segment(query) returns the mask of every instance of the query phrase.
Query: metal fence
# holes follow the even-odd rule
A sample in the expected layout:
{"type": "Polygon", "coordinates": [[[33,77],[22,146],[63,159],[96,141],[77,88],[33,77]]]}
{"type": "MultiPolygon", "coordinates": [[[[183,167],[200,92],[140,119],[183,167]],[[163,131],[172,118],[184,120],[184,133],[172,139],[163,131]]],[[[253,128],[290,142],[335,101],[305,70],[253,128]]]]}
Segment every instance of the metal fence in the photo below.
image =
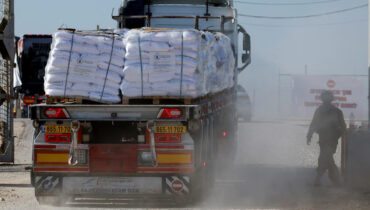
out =
{"type": "MultiPolygon", "coordinates": [[[[13,102],[9,99],[14,96],[13,87],[13,63],[12,59],[7,60],[0,57],[0,84],[1,88],[5,91],[7,96],[7,100],[0,106],[0,138],[4,143],[4,147],[5,153],[0,154],[0,162],[14,162],[14,149],[13,126],[13,115],[12,111],[13,109],[13,102]]],[[[4,37],[8,37],[7,42],[11,42],[9,46],[14,46],[14,31],[13,8],[14,4],[12,0],[0,0],[0,21],[5,17],[7,18],[7,27],[11,28],[10,32],[4,33],[4,37]]]]}

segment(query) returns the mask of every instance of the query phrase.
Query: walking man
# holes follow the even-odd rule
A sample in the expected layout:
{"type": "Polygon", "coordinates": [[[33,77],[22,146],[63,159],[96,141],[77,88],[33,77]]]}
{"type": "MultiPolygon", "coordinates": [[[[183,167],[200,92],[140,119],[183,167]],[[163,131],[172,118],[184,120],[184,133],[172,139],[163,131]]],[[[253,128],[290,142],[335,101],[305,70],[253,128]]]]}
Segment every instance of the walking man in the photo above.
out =
{"type": "Polygon", "coordinates": [[[318,133],[319,137],[320,154],[319,155],[318,162],[317,173],[315,181],[315,186],[321,186],[321,178],[327,170],[330,179],[333,184],[337,186],[341,184],[339,176],[339,172],[334,160],[333,156],[336,151],[338,143],[339,138],[344,134],[346,130],[346,126],[343,115],[342,111],[338,108],[331,104],[334,98],[331,91],[323,91],[320,96],[323,103],[315,112],[312,122],[311,122],[307,136],[307,144],[310,145],[313,133],[318,133]]]}

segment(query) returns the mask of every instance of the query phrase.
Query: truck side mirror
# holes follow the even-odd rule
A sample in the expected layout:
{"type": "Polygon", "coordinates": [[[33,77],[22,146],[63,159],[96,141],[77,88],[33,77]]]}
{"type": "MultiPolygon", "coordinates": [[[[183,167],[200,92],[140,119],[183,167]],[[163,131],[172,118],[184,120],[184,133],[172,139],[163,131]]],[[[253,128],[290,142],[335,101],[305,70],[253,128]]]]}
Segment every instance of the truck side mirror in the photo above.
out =
{"type": "Polygon", "coordinates": [[[243,66],[238,68],[239,73],[240,72],[244,70],[251,62],[251,47],[250,36],[246,31],[241,25],[238,25],[238,33],[242,33],[243,35],[243,50],[241,58],[243,65],[243,66]]]}

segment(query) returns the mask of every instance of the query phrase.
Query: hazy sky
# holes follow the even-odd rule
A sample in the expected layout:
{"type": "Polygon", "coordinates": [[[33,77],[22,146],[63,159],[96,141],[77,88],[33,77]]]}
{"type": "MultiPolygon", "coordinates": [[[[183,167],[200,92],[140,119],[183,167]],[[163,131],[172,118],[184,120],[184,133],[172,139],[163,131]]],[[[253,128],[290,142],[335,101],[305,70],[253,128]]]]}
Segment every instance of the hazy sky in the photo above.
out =
{"type": "MultiPolygon", "coordinates": [[[[252,36],[253,57],[257,61],[261,59],[279,68],[281,72],[290,73],[304,72],[304,64],[308,66],[308,73],[344,73],[367,74],[367,9],[363,8],[348,12],[320,17],[295,20],[275,20],[240,17],[239,21],[252,36]]],[[[65,0],[61,1],[37,0],[15,0],[16,35],[21,35],[27,33],[52,33],[59,27],[71,27],[81,29],[92,29],[99,25],[103,27],[116,27],[116,22],[110,18],[113,7],[116,13],[121,1],[117,0],[65,0]]],[[[269,16],[290,16],[320,13],[342,9],[364,4],[368,0],[342,0],[330,3],[294,6],[261,6],[236,3],[239,13],[269,16]]],[[[259,0],[256,2],[293,3],[310,2],[314,0],[259,0]]],[[[248,70],[259,71],[266,71],[257,67],[258,63],[254,62],[248,70]]]]}
{"type": "MultiPolygon", "coordinates": [[[[265,114],[269,116],[277,114],[278,100],[279,72],[289,74],[304,74],[306,64],[308,74],[348,74],[363,75],[368,74],[367,48],[368,36],[368,8],[362,8],[356,10],[327,16],[295,20],[273,20],[246,18],[240,18],[240,22],[247,28],[252,38],[252,63],[247,70],[240,75],[239,82],[247,88],[256,105],[256,115],[265,114]]],[[[315,14],[344,9],[367,3],[367,0],[343,0],[332,3],[298,6],[266,6],[238,5],[239,13],[269,16],[290,16],[315,14]]],[[[291,91],[289,85],[291,81],[289,77],[280,77],[281,97],[282,107],[289,103],[291,91]]],[[[277,0],[273,1],[263,0],[258,2],[312,2],[315,0],[277,0]]],[[[364,82],[364,88],[367,88],[367,78],[362,76],[360,80],[364,82]]],[[[365,94],[361,103],[368,103],[365,94]]]]}
{"type": "MultiPolygon", "coordinates": [[[[352,11],[320,17],[294,20],[277,20],[240,17],[239,21],[251,35],[252,43],[252,64],[240,76],[239,80],[250,92],[255,91],[257,96],[255,101],[266,102],[263,98],[267,95],[276,101],[276,91],[278,76],[278,72],[283,73],[303,74],[305,64],[308,68],[308,74],[367,74],[367,46],[368,26],[367,22],[368,8],[360,8],[352,11]]],[[[94,29],[99,24],[102,28],[115,27],[117,23],[111,19],[112,8],[116,13],[121,1],[117,0],[52,0],[15,0],[16,35],[21,35],[27,33],[53,33],[60,26],[81,29],[94,29]]],[[[316,14],[343,9],[365,4],[368,0],[339,0],[334,2],[309,5],[282,6],[252,5],[236,3],[239,13],[266,16],[290,16],[316,14]]],[[[322,0],[253,0],[255,2],[292,3],[315,2],[322,0]]],[[[238,0],[251,2],[252,0],[238,0]]]]}

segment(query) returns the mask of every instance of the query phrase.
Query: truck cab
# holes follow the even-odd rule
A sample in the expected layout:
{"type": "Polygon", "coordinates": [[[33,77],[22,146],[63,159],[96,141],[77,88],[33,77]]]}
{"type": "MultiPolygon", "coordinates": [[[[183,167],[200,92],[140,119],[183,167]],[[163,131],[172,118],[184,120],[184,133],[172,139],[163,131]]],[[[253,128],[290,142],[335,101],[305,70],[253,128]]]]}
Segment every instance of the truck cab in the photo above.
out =
{"type": "Polygon", "coordinates": [[[242,64],[238,69],[239,73],[246,68],[251,62],[250,40],[250,36],[242,26],[238,24],[237,11],[233,6],[233,0],[170,0],[150,0],[128,1],[124,0],[119,11],[119,15],[113,17],[118,23],[118,28],[138,28],[143,27],[166,28],[193,28],[201,30],[219,32],[223,33],[229,37],[232,41],[234,50],[237,57],[237,63],[242,64]],[[238,42],[241,34],[242,36],[242,49],[239,49],[238,42]]]}
{"type": "Polygon", "coordinates": [[[21,86],[16,88],[18,97],[18,100],[20,100],[20,108],[22,117],[28,117],[28,106],[34,104],[38,104],[45,101],[44,90],[44,80],[45,68],[48,58],[51,44],[52,40],[52,36],[48,34],[26,34],[19,39],[17,43],[17,54],[16,59],[18,66],[17,66],[19,71],[18,75],[21,82],[21,86]]]}

